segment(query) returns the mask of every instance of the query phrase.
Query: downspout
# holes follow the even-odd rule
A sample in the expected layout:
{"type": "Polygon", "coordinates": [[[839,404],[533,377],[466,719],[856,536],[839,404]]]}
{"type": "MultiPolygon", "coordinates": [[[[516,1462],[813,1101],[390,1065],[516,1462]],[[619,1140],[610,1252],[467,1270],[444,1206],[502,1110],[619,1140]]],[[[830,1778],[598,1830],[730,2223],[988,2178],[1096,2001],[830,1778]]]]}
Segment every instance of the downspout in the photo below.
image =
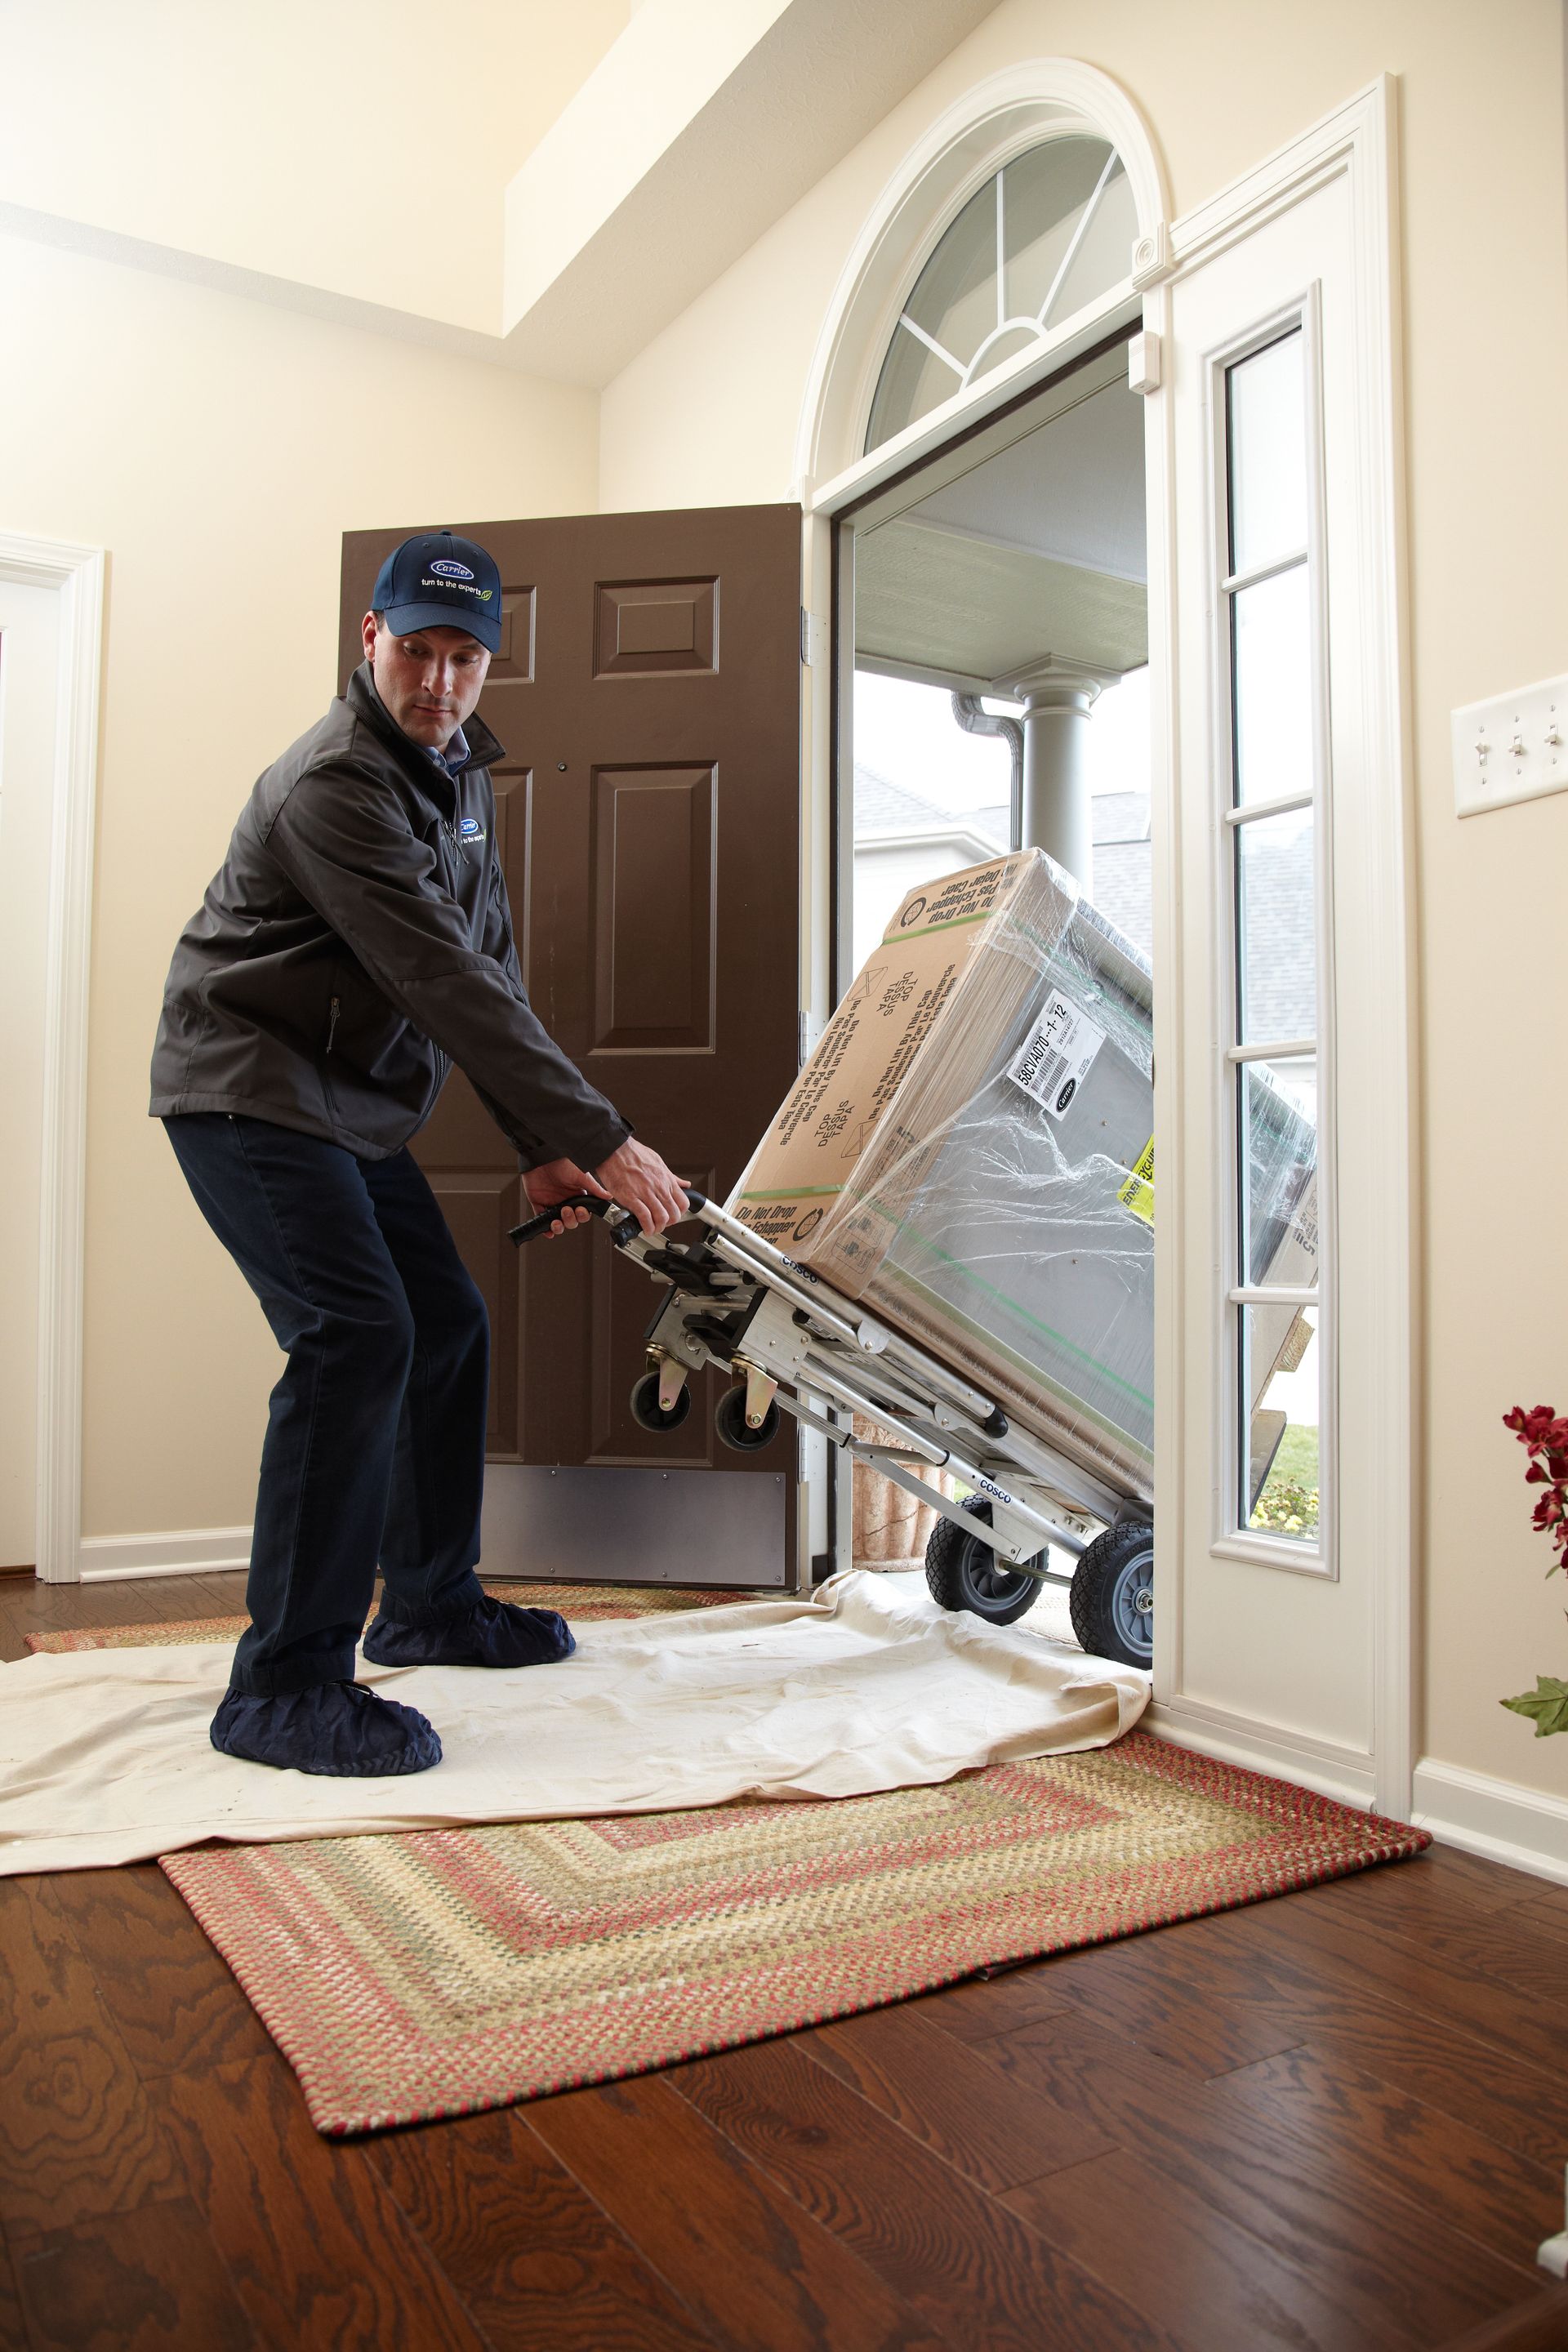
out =
{"type": "Polygon", "coordinates": [[[1024,763],[1024,731],[1021,720],[985,712],[980,695],[954,690],[951,697],[952,713],[957,725],[968,734],[1005,740],[1008,744],[1011,762],[1010,818],[1011,846],[1017,847],[1022,840],[1024,763]]]}

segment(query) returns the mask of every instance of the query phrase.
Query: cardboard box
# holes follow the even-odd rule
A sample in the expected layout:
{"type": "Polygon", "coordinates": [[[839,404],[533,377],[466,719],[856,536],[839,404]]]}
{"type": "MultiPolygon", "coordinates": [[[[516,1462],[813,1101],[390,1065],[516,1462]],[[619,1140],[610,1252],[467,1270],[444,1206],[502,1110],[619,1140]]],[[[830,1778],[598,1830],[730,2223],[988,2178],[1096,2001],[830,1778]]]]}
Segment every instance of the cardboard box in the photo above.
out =
{"type": "Polygon", "coordinates": [[[891,1160],[910,1143],[914,1102],[931,1091],[914,1066],[947,1015],[947,1030],[963,1032],[972,1020],[971,997],[960,985],[985,940],[987,920],[1016,894],[1016,858],[1004,858],[959,873],[905,897],[884,937],[847,992],[748,1168],[731,1206],[736,1214],[773,1244],[826,1273],[827,1261],[844,1258],[840,1286],[858,1297],[874,1263],[868,1250],[826,1250],[825,1224],[837,1236],[838,1210],[853,1196],[877,1191],[891,1160]]]}
{"type": "Polygon", "coordinates": [[[738,1187],[731,1210],[790,1255],[966,1371],[1007,1411],[1127,1493],[1149,1492],[1152,1454],[1152,992],[1147,965],[1079,897],[1071,879],[1039,851],[1025,851],[943,878],[905,898],[836,1014],[738,1187]]]}
{"type": "MultiPolygon", "coordinates": [[[[1079,894],[1072,879],[1040,851],[1024,851],[945,877],[907,896],[828,1025],[730,1202],[731,1212],[784,1252],[964,1372],[1016,1420],[1127,1497],[1152,1501],[1153,1321],[1152,986],[1149,965],[1079,894]]],[[[1253,1280],[1310,1281],[1316,1263],[1312,1128],[1275,1090],[1258,1088],[1251,1139],[1253,1280]]],[[[1278,1356],[1292,1344],[1293,1308],[1256,1318],[1250,1402],[1258,1407],[1278,1356]]]]}

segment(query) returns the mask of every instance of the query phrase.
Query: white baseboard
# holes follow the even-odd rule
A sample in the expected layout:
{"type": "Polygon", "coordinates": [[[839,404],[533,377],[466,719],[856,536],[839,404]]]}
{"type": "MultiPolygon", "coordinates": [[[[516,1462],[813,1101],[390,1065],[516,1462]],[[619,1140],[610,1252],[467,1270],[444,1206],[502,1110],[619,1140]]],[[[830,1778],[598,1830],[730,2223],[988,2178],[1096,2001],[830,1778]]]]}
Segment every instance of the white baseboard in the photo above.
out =
{"type": "Polygon", "coordinates": [[[248,1526],[159,1532],[121,1537],[83,1538],[79,1546],[79,1576],[82,1582],[242,1570],[248,1568],[252,1530],[248,1526]]]}
{"type": "Polygon", "coordinates": [[[1486,1858],[1561,1883],[1568,1883],[1568,1800],[1426,1757],[1415,1766],[1414,1822],[1439,1840],[1486,1858]]]}
{"type": "Polygon", "coordinates": [[[1139,1728],[1219,1760],[1287,1780],[1358,1810],[1372,1810],[1374,1801],[1374,1776],[1371,1759],[1321,1742],[1281,1733],[1272,1734],[1216,1709],[1200,1708],[1190,1704],[1154,1701],[1141,1719],[1139,1728]]]}

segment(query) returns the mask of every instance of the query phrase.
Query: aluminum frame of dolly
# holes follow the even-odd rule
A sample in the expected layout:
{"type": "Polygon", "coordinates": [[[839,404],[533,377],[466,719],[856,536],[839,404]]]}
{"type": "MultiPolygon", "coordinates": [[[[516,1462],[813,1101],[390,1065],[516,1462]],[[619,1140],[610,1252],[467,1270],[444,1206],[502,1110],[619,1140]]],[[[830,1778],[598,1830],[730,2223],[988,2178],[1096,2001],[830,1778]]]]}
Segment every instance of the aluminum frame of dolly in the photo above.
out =
{"type": "MultiPolygon", "coordinates": [[[[976,1523],[963,1504],[915,1475],[920,1466],[944,1468],[990,1504],[986,1543],[999,1559],[1043,1582],[1071,1584],[1072,1575],[1050,1568],[1050,1547],[1078,1560],[1095,1529],[1144,1511],[1137,1498],[1117,1493],[1009,1421],[997,1404],[940,1359],[884,1324],[790,1259],[700,1192],[691,1192],[689,1211],[706,1230],[697,1247],[644,1234],[635,1217],[612,1202],[581,1194],[569,1203],[602,1216],[618,1250],[669,1286],[645,1334],[649,1370],[658,1376],[658,1407],[675,1421],[689,1377],[711,1363],[746,1382],[745,1422],[758,1444],[770,1440],[769,1413],[775,1405],[969,1533],[976,1523]],[[834,1407],[873,1419],[897,1441],[891,1445],[861,1438],[818,1408],[834,1407]]],[[[512,1229],[517,1244],[550,1231],[560,1206],[512,1229]]]]}

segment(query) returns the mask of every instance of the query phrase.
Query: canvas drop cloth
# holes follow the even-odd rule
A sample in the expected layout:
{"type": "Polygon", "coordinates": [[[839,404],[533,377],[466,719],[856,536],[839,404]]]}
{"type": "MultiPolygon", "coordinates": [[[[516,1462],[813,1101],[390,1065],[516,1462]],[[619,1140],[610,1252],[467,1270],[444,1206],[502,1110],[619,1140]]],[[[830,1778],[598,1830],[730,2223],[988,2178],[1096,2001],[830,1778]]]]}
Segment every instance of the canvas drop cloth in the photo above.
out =
{"type": "Polygon", "coordinates": [[[492,1822],[702,1808],[743,1796],[830,1799],[942,1781],[970,1767],[1106,1746],[1135,1724],[1148,1701],[1148,1677],[1016,1626],[1001,1630],[936,1608],[920,1575],[848,1572],[815,1595],[581,1627],[577,1655],[559,1665],[507,1671],[360,1666],[364,1681],[427,1715],[444,1740],[443,1762],[422,1775],[361,1780],[321,1778],[236,1761],[212,1749],[207,1727],[226,1684],[230,1645],[165,1646],[38,1655],[0,1667],[0,1874],[124,1864],[216,1838],[243,1843],[492,1822]]]}

